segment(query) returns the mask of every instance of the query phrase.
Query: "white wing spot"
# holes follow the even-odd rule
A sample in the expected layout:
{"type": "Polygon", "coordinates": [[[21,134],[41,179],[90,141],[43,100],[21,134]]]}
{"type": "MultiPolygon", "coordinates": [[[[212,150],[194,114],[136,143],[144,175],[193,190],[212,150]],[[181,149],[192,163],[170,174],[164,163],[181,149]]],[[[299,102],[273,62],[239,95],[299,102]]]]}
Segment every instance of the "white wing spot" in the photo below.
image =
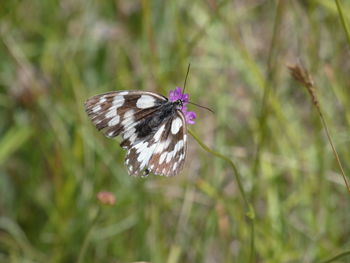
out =
{"type": "Polygon", "coordinates": [[[135,141],[137,137],[137,135],[135,132],[130,138],[129,140],[131,145],[134,144],[135,141]]]}
{"type": "Polygon", "coordinates": [[[111,107],[109,111],[106,113],[105,117],[107,118],[111,118],[116,116],[117,114],[117,110],[113,107],[111,107]]]}
{"type": "Polygon", "coordinates": [[[138,122],[134,122],[134,118],[130,117],[131,118],[125,119],[123,120],[122,123],[124,129],[126,130],[135,126],[139,123],[138,122]]]}
{"type": "Polygon", "coordinates": [[[97,105],[93,107],[92,111],[95,113],[101,110],[102,109],[101,105],[97,105]]]}
{"type": "Polygon", "coordinates": [[[185,156],[185,154],[181,154],[179,157],[179,161],[183,160],[185,156]]]}
{"type": "MultiPolygon", "coordinates": [[[[123,124],[124,129],[134,122],[133,113],[134,115],[134,110],[130,110],[126,112],[125,113],[123,117],[122,126],[123,124]]],[[[135,124],[136,126],[136,123],[135,124]]]]}
{"type": "Polygon", "coordinates": [[[182,125],[182,120],[180,118],[176,118],[172,121],[171,130],[172,134],[174,134],[174,135],[178,133],[182,125]]]}
{"type": "Polygon", "coordinates": [[[175,171],[177,167],[177,163],[178,164],[176,161],[173,165],[173,171],[175,171]]]}
{"type": "MultiPolygon", "coordinates": [[[[154,148],[157,146],[154,144],[149,147],[145,147],[140,153],[137,159],[141,164],[140,165],[140,169],[143,169],[148,163],[154,151],[154,148]]],[[[148,143],[145,144],[148,145],[148,143]]]]}
{"type": "Polygon", "coordinates": [[[127,130],[123,136],[123,139],[127,139],[133,135],[134,134],[135,134],[136,129],[134,128],[130,128],[132,129],[127,130]]]}
{"type": "Polygon", "coordinates": [[[107,101],[108,100],[104,97],[101,97],[99,101],[100,105],[101,104],[107,101]]]}
{"type": "Polygon", "coordinates": [[[178,141],[174,148],[175,154],[178,150],[179,151],[183,148],[184,144],[184,140],[179,140],[181,141],[178,141]]]}
{"type": "Polygon", "coordinates": [[[118,115],[113,118],[108,122],[108,126],[111,126],[109,127],[117,125],[119,122],[120,118],[118,115]]]}
{"type": "Polygon", "coordinates": [[[162,164],[165,158],[168,153],[169,152],[163,152],[160,157],[159,160],[159,164],[162,164]]]}
{"type": "Polygon", "coordinates": [[[163,124],[159,129],[154,136],[154,141],[157,142],[158,142],[165,128],[165,124],[163,124]]]}
{"type": "Polygon", "coordinates": [[[172,159],[175,154],[174,155],[174,151],[170,152],[167,154],[166,160],[166,163],[169,163],[171,159],[172,159]]]}
{"type": "Polygon", "coordinates": [[[123,96],[128,94],[130,92],[126,91],[122,91],[124,92],[120,92],[119,95],[123,96]]]}
{"type": "Polygon", "coordinates": [[[115,96],[112,103],[115,108],[119,108],[120,107],[124,104],[125,100],[123,96],[115,96]]]}
{"type": "Polygon", "coordinates": [[[171,140],[169,137],[166,141],[160,142],[155,150],[155,153],[160,153],[168,147],[171,141],[171,140]]]}
{"type": "Polygon", "coordinates": [[[141,153],[144,149],[148,147],[148,142],[141,142],[137,144],[132,148],[135,148],[136,149],[136,153],[141,153]]]}
{"type": "Polygon", "coordinates": [[[132,116],[134,114],[134,110],[130,110],[126,112],[125,111],[124,118],[128,118],[132,116]]]}
{"type": "Polygon", "coordinates": [[[155,100],[152,96],[146,95],[142,95],[137,101],[136,105],[137,107],[142,109],[151,107],[155,105],[155,100]]]}

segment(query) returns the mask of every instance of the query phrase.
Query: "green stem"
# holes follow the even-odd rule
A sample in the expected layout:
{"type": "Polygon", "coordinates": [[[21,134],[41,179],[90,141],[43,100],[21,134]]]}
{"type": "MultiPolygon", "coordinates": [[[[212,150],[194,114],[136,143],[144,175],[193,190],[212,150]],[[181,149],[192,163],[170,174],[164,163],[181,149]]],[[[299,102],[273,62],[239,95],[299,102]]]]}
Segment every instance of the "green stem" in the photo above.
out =
{"type": "Polygon", "coordinates": [[[232,161],[231,159],[220,153],[210,148],[205,144],[201,141],[201,140],[193,131],[189,129],[188,131],[192,136],[204,150],[217,157],[224,160],[229,163],[231,167],[234,172],[234,175],[241,195],[243,199],[247,209],[247,213],[246,214],[249,219],[250,219],[251,229],[251,233],[250,254],[250,262],[254,262],[255,254],[255,242],[254,244],[255,237],[254,224],[255,214],[254,209],[250,202],[248,201],[246,193],[245,193],[241,179],[241,176],[236,166],[232,161]]]}
{"type": "Polygon", "coordinates": [[[335,0],[337,7],[337,8],[341,21],[342,24],[346,34],[347,40],[349,46],[350,48],[350,31],[344,15],[343,12],[340,2],[340,0],[335,0]]]}
{"type": "Polygon", "coordinates": [[[189,132],[192,136],[199,144],[203,149],[219,158],[220,158],[228,162],[231,166],[234,172],[235,177],[239,187],[240,192],[245,203],[246,206],[249,207],[249,203],[244,190],[241,182],[239,173],[235,165],[229,158],[222,154],[211,149],[201,141],[199,137],[191,130],[189,128],[189,132]]]}
{"type": "Polygon", "coordinates": [[[336,260],[338,260],[348,255],[350,255],[350,251],[347,251],[343,252],[327,260],[320,262],[323,263],[328,263],[332,262],[336,260]]]}
{"type": "Polygon", "coordinates": [[[101,207],[99,206],[98,210],[95,217],[91,223],[90,227],[84,239],[81,249],[80,249],[78,258],[77,262],[80,263],[84,262],[84,258],[91,238],[91,235],[96,226],[96,224],[100,216],[101,212],[101,207]]]}
{"type": "MultiPolygon", "coordinates": [[[[277,6],[274,21],[272,37],[269,49],[267,65],[266,79],[264,83],[262,101],[260,111],[259,121],[260,133],[258,139],[257,146],[255,154],[255,158],[253,166],[253,174],[255,175],[259,174],[260,165],[260,161],[262,149],[265,145],[265,141],[268,130],[267,124],[268,118],[270,114],[269,102],[270,94],[273,90],[272,83],[276,65],[276,52],[278,45],[278,41],[280,29],[282,23],[283,13],[284,13],[285,1],[279,0],[277,6]]],[[[252,193],[255,193],[254,188],[254,184],[252,193]]]]}

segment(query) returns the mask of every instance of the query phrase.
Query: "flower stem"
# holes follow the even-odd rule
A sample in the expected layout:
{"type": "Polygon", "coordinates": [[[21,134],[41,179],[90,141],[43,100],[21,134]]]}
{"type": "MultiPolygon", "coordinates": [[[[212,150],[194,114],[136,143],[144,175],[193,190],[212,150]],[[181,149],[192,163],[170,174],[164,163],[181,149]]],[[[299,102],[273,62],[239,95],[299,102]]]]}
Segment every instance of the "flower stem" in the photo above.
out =
{"type": "Polygon", "coordinates": [[[248,201],[246,193],[245,193],[241,179],[241,176],[236,166],[232,160],[226,156],[210,148],[205,144],[201,141],[201,140],[193,131],[189,129],[189,132],[202,148],[211,154],[215,156],[228,162],[230,165],[234,173],[233,173],[238,185],[239,190],[242,197],[246,206],[247,211],[246,216],[250,219],[251,229],[251,233],[250,254],[250,262],[254,262],[255,254],[255,242],[254,244],[255,237],[254,224],[255,216],[255,212],[253,207],[251,203],[248,201]]]}

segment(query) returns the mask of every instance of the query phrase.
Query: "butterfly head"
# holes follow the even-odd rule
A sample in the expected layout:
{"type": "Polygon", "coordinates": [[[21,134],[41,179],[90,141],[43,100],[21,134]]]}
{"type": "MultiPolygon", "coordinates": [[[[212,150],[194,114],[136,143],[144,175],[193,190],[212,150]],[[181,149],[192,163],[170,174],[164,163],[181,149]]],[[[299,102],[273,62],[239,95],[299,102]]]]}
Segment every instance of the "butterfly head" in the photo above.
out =
{"type": "Polygon", "coordinates": [[[176,109],[181,110],[182,110],[182,109],[184,105],[184,101],[181,99],[179,99],[173,102],[176,107],[176,109]]]}
{"type": "Polygon", "coordinates": [[[195,112],[187,111],[187,106],[186,106],[189,102],[189,94],[185,93],[182,93],[182,91],[180,87],[176,87],[176,89],[175,90],[171,90],[169,94],[169,100],[175,104],[177,109],[181,110],[185,116],[187,124],[193,124],[195,123],[194,119],[196,118],[196,114],[195,112]]]}

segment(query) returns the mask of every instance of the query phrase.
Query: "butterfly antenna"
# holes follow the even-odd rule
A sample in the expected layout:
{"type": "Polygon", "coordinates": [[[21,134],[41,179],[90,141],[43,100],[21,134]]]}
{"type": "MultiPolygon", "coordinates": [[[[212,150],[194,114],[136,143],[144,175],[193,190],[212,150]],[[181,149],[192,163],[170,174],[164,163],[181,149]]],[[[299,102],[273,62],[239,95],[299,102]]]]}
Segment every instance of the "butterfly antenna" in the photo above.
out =
{"type": "Polygon", "coordinates": [[[207,110],[213,113],[216,113],[214,111],[207,107],[203,106],[200,105],[192,102],[188,102],[188,103],[196,106],[207,110]]]}
{"type": "Polygon", "coordinates": [[[184,94],[186,86],[187,79],[190,69],[190,64],[189,62],[186,75],[184,83],[184,85],[182,93],[184,94]]]}

